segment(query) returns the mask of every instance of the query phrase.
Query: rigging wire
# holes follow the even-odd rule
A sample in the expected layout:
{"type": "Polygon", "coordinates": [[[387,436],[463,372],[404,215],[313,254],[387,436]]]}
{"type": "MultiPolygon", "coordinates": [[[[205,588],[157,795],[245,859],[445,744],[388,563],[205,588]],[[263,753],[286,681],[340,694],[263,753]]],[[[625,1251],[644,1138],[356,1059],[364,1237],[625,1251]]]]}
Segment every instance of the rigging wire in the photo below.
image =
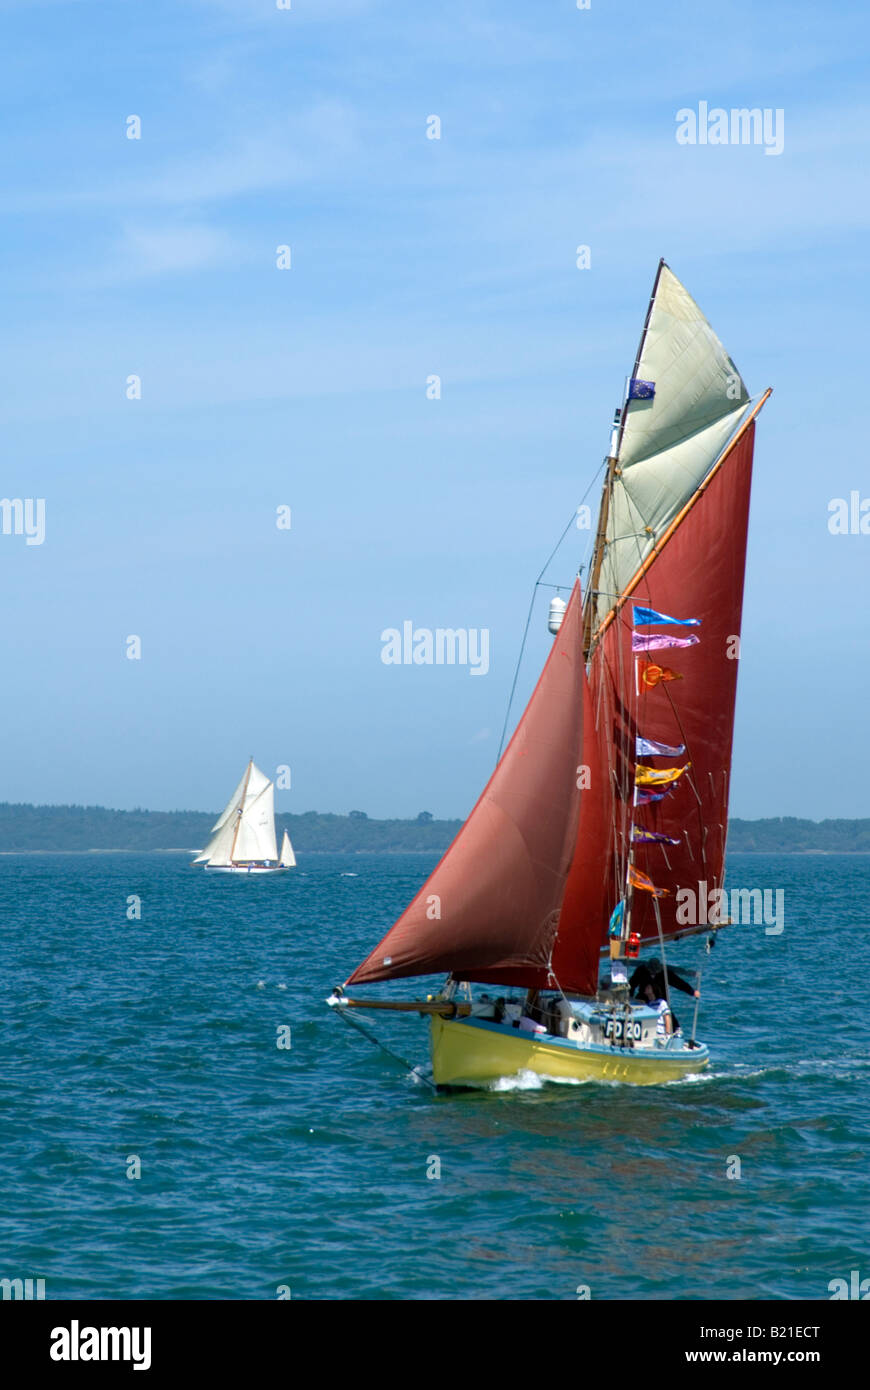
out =
{"type": "Polygon", "coordinates": [[[666,1001],[672,1017],[673,1015],[671,1007],[670,990],[668,975],[666,951],[660,911],[657,896],[653,896],[653,903],[657,927],[663,970],[663,976],[666,1001]]]}
{"type": "Polygon", "coordinates": [[[585,502],[606,464],[602,464],[594,474],[580,502],[574,510],[534,584],[510,692],[497,755],[496,764],[500,760],[504,747],[506,735],[533,612],[538,587],[564,588],[569,586],[548,584],[544,582],[543,577],[576,520],[578,510],[585,502]]]}
{"type": "Polygon", "coordinates": [[[695,999],[693,1020],[690,1040],[690,1045],[694,1046],[696,1038],[698,1016],[700,1001],[700,987],[702,975],[702,970],[699,966],[695,972],[695,987],[697,996],[695,999]]]}
{"type": "Polygon", "coordinates": [[[354,1027],[371,1043],[379,1048],[394,1060],[398,1062],[417,1080],[428,1086],[433,1092],[437,1093],[437,1086],[420,1072],[418,1068],[412,1066],[409,1061],[393,1051],[380,1041],[374,1033],[369,1031],[360,1021],[349,1014],[346,1008],[340,1008],[336,1010],[340,1018],[349,1025],[354,1027]]]}

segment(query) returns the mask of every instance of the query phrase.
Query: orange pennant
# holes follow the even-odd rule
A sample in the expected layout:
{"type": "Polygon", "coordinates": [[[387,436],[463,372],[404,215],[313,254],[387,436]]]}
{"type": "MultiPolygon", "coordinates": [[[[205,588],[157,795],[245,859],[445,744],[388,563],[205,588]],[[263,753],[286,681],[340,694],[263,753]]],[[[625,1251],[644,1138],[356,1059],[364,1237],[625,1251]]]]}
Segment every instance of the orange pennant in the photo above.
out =
{"type": "Polygon", "coordinates": [[[638,870],[631,864],[628,871],[628,881],[633,887],[651,892],[656,898],[668,895],[669,890],[656,887],[648,876],[643,872],[638,870]]]}
{"type": "Polygon", "coordinates": [[[677,680],[683,678],[681,674],[675,672],[671,669],[644,661],[638,661],[638,688],[640,693],[653,688],[661,682],[677,680]]]}

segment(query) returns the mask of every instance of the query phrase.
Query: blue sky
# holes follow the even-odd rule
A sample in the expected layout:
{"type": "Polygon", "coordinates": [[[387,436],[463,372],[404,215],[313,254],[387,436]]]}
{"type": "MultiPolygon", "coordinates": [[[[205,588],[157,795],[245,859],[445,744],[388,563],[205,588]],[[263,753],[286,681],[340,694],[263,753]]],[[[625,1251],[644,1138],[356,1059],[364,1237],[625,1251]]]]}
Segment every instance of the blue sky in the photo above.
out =
{"type": "MultiPolygon", "coordinates": [[[[533,581],[600,464],[661,254],[699,301],[754,392],[774,386],[757,438],[731,808],[733,815],[867,816],[862,740],[870,678],[869,537],[828,533],[828,500],[870,490],[864,443],[870,102],[864,5],[635,3],[409,3],[295,0],[289,13],[267,0],[0,2],[2,61],[3,496],[46,498],[45,544],[0,535],[5,747],[2,799],[209,810],[223,804],[251,752],[263,768],[293,768],[280,809],[465,815],[492,767],[533,581]],[[380,661],[381,631],[410,619],[417,625],[490,629],[491,667],[483,679],[460,667],[387,667],[380,661]],[[699,103],[784,109],[785,149],[677,145],[675,112],[699,103]],[[125,658],[126,635],[142,636],[142,661],[125,658]],[[280,244],[292,246],[292,270],[275,269],[280,244]],[[591,269],[575,268],[576,245],[591,246],[591,269]],[[428,375],[442,377],[442,399],[426,400],[428,375]],[[140,375],[142,400],[126,400],[125,380],[140,375]],[[293,508],[289,533],[274,525],[280,504],[293,508]],[[125,138],[128,115],[141,117],[142,139],[125,138]],[[442,139],[425,138],[429,115],[441,116],[442,139]]],[[[518,690],[527,694],[547,647],[542,594],[518,690]]],[[[549,573],[567,584],[583,550],[575,531],[549,573]]]]}

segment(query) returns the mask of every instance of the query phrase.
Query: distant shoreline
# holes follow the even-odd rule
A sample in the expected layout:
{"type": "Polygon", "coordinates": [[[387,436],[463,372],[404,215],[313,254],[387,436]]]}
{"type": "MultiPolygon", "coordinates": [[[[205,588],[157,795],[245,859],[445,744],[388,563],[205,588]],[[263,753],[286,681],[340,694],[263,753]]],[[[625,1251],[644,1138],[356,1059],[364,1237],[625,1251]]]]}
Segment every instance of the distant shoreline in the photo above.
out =
{"type": "MultiPolygon", "coordinates": [[[[90,856],[94,855],[151,854],[197,855],[198,849],[152,848],[144,849],[125,847],[114,848],[63,849],[59,850],[37,849],[0,850],[0,857],[49,856],[75,855],[90,856]]],[[[756,850],[732,847],[726,853],[753,855],[838,856],[862,857],[870,855],[870,850],[824,849],[766,849],[756,850]]],[[[334,849],[316,849],[301,851],[306,857],[339,854],[363,856],[367,855],[436,854],[444,852],[436,848],[417,848],[367,849],[338,848],[334,849]]]]}
{"type": "MultiPolygon", "coordinates": [[[[0,803],[0,854],[49,853],[158,853],[195,855],[208,842],[217,813],[186,811],[160,812],[139,809],[123,811],[96,806],[38,806],[30,804],[0,803]]],[[[424,810],[414,818],[374,819],[361,810],[344,815],[309,811],[299,814],[278,814],[275,821],[279,839],[286,829],[298,854],[335,853],[443,853],[463,827],[461,819],[439,820],[424,810]]],[[[812,821],[789,816],[754,820],[731,819],[728,824],[727,848],[730,853],[781,854],[870,854],[870,819],[812,821]]]]}

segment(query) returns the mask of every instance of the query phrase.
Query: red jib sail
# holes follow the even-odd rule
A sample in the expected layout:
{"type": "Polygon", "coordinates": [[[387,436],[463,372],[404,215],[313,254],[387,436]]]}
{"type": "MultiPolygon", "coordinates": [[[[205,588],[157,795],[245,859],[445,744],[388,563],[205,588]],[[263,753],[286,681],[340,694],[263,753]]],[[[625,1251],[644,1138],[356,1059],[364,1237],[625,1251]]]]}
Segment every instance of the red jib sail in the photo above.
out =
{"type": "MultiPolygon", "coordinates": [[[[429,879],[387,935],[349,979],[348,984],[449,971],[462,980],[544,987],[555,983],[550,968],[565,883],[574,853],[586,782],[601,786],[597,765],[584,776],[583,729],[591,714],[582,650],[582,607],[577,583],[534,693],[494,774],[461,831],[429,879]]],[[[566,967],[565,989],[577,988],[572,972],[566,967]]]]}

